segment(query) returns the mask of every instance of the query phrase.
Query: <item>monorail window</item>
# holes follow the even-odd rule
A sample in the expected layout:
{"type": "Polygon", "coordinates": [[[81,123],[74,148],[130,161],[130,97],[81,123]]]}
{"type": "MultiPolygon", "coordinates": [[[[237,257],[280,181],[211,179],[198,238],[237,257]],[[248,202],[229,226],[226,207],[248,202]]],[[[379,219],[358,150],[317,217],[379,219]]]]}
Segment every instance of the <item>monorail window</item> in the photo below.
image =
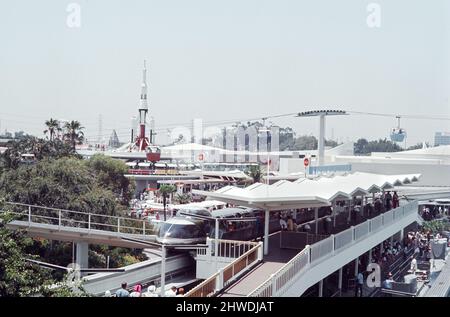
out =
{"type": "Polygon", "coordinates": [[[179,212],[185,213],[187,214],[198,215],[202,216],[211,217],[211,213],[209,211],[202,209],[180,209],[179,212]]]}
{"type": "Polygon", "coordinates": [[[184,239],[197,238],[201,237],[205,237],[205,232],[198,226],[194,224],[174,224],[166,223],[161,226],[159,233],[159,237],[166,237],[184,239]]]}

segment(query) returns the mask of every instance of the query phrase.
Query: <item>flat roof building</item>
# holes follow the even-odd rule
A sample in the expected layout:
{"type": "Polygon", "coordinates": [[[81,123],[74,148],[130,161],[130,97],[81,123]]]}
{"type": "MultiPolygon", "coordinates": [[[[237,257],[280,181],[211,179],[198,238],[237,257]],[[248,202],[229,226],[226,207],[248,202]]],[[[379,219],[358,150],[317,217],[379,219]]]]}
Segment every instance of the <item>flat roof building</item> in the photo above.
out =
{"type": "Polygon", "coordinates": [[[435,146],[446,145],[450,145],[450,132],[436,132],[435,135],[434,144],[435,146]]]}

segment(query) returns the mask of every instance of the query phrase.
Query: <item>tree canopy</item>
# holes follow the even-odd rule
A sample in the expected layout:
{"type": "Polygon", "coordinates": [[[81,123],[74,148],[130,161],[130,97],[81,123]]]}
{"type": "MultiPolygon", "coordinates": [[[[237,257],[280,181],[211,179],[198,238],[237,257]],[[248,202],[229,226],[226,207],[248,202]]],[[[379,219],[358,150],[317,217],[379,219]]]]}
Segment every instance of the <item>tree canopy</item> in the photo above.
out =
{"type": "Polygon", "coordinates": [[[395,152],[402,151],[402,149],[399,145],[394,142],[387,140],[386,138],[372,141],[368,141],[362,137],[360,140],[359,138],[355,144],[354,142],[354,153],[361,155],[367,155],[373,152],[395,152]]]}
{"type": "Polygon", "coordinates": [[[8,230],[5,225],[10,219],[6,216],[0,216],[0,297],[35,296],[57,297],[62,296],[66,297],[71,296],[86,296],[87,294],[82,289],[74,289],[65,283],[59,283],[59,287],[54,287],[57,282],[51,275],[50,271],[42,268],[26,260],[29,259],[37,259],[37,256],[26,252],[34,243],[33,239],[26,237],[21,230],[8,230]]]}
{"type": "MultiPolygon", "coordinates": [[[[0,157],[0,197],[7,201],[93,213],[111,215],[120,214],[131,198],[134,191],[134,181],[126,178],[127,167],[123,162],[103,155],[96,155],[87,160],[83,160],[76,153],[72,142],[65,142],[53,136],[51,141],[28,136],[18,141],[10,141],[8,148],[0,157]],[[22,154],[34,154],[35,160],[28,163],[22,162],[22,154]]],[[[72,262],[72,243],[27,238],[22,230],[13,230],[6,228],[5,223],[9,220],[1,216],[0,221],[0,296],[85,296],[82,290],[73,291],[72,287],[60,282],[65,276],[64,271],[49,271],[27,261],[25,259],[37,259],[59,265],[64,266],[72,262]],[[58,281],[59,287],[54,287],[58,281]]],[[[130,264],[145,258],[141,251],[103,246],[91,246],[89,252],[90,267],[105,267],[107,254],[110,256],[110,268],[130,264]]],[[[54,124],[48,124],[55,128],[54,124]]]]}

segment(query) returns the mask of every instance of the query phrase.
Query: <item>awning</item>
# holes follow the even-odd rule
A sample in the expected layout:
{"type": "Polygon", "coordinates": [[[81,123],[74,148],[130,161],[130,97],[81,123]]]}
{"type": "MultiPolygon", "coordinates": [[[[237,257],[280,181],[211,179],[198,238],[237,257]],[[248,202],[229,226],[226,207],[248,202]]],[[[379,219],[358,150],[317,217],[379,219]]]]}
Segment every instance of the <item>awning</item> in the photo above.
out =
{"type": "Polygon", "coordinates": [[[355,196],[369,195],[369,194],[392,188],[404,184],[408,184],[419,179],[420,174],[397,175],[385,175],[356,172],[345,176],[323,177],[315,179],[300,179],[294,182],[283,180],[270,185],[260,183],[256,183],[245,188],[241,188],[233,186],[227,186],[213,192],[199,191],[194,189],[193,193],[202,195],[215,199],[238,205],[273,210],[307,208],[326,206],[330,205],[334,200],[349,199],[355,196]]]}

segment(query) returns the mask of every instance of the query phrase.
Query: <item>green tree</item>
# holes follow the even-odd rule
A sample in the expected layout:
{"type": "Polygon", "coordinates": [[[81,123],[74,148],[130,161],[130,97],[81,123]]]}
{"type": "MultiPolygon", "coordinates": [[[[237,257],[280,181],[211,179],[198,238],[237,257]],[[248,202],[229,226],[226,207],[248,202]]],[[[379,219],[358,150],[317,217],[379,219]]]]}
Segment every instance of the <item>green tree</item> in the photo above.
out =
{"type": "Polygon", "coordinates": [[[65,124],[65,128],[66,132],[64,136],[65,140],[69,142],[69,143],[75,151],[75,146],[81,144],[84,140],[84,133],[82,130],[85,128],[81,126],[81,123],[75,120],[71,120],[73,121],[68,122],[65,124]]]}
{"type": "Polygon", "coordinates": [[[262,173],[260,165],[252,165],[247,172],[248,175],[252,178],[254,183],[260,182],[261,181],[262,173]]]}
{"type": "MultiPolygon", "coordinates": [[[[410,146],[406,149],[408,150],[412,150],[421,149],[423,148],[423,143],[417,143],[416,145],[410,146]]],[[[427,142],[425,143],[426,147],[430,147],[430,144],[427,142]]]]}
{"type": "Polygon", "coordinates": [[[164,215],[164,221],[166,221],[166,211],[167,199],[172,193],[176,192],[176,187],[173,185],[166,184],[162,184],[159,189],[160,194],[163,196],[164,215]]]}
{"type": "Polygon", "coordinates": [[[126,206],[133,196],[135,185],[134,180],[124,177],[128,172],[128,168],[124,162],[101,154],[97,154],[85,161],[87,166],[94,174],[99,185],[110,190],[118,197],[120,197],[121,203],[126,206]]]}
{"type": "Polygon", "coordinates": [[[295,142],[294,137],[295,137],[295,133],[292,128],[288,127],[284,127],[286,128],[280,128],[279,131],[279,147],[281,151],[290,150],[293,148],[295,142]]]}
{"type": "Polygon", "coordinates": [[[366,139],[360,139],[354,144],[354,148],[355,154],[367,155],[373,152],[395,152],[402,151],[402,149],[399,145],[394,142],[390,141],[386,139],[381,139],[368,142],[366,139]]]}
{"type": "Polygon", "coordinates": [[[295,150],[316,150],[318,147],[318,143],[317,139],[313,136],[308,136],[304,135],[299,137],[295,139],[294,144],[292,149],[295,150]]]}
{"type": "Polygon", "coordinates": [[[45,158],[77,157],[80,157],[75,153],[74,149],[60,140],[56,139],[54,141],[50,141],[30,136],[28,136],[23,139],[18,141],[14,140],[7,143],[7,149],[4,153],[0,155],[0,167],[4,169],[14,169],[18,168],[21,162],[21,154],[33,154],[37,160],[41,160],[45,158]]]}
{"type": "Polygon", "coordinates": [[[184,194],[184,193],[182,194],[177,194],[175,197],[176,202],[179,204],[186,204],[190,202],[191,200],[191,196],[188,194],[184,194]]]}
{"type": "Polygon", "coordinates": [[[0,297],[38,296],[86,296],[87,294],[81,290],[80,293],[75,292],[72,288],[63,283],[58,287],[51,287],[58,282],[53,279],[49,271],[38,266],[26,260],[28,259],[35,260],[39,258],[35,255],[29,254],[26,250],[33,244],[33,240],[25,236],[23,230],[10,230],[5,226],[12,218],[7,215],[0,216],[0,297]]]}
{"type": "Polygon", "coordinates": [[[359,138],[355,144],[354,142],[354,153],[357,154],[367,154],[366,150],[367,144],[368,146],[368,142],[366,139],[362,138],[359,138]]]}
{"type": "Polygon", "coordinates": [[[423,227],[424,230],[426,231],[430,231],[433,235],[437,233],[441,233],[442,231],[446,231],[450,230],[450,224],[447,222],[446,222],[439,220],[430,220],[432,221],[428,221],[424,222],[423,227]]]}
{"type": "Polygon", "coordinates": [[[50,119],[45,121],[45,124],[47,128],[48,129],[44,130],[44,134],[45,134],[49,133],[50,137],[50,141],[53,141],[54,137],[56,132],[61,130],[58,120],[50,118],[50,119]]]}
{"type": "Polygon", "coordinates": [[[333,148],[339,145],[339,143],[333,140],[325,140],[325,146],[328,147],[333,148]]]}
{"type": "Polygon", "coordinates": [[[89,169],[87,165],[81,160],[73,157],[66,157],[58,159],[44,159],[33,165],[21,165],[17,169],[5,171],[0,177],[0,194],[5,200],[22,203],[56,208],[67,209],[100,214],[115,215],[118,209],[121,209],[113,192],[104,187],[96,181],[95,172],[89,169]]]}

